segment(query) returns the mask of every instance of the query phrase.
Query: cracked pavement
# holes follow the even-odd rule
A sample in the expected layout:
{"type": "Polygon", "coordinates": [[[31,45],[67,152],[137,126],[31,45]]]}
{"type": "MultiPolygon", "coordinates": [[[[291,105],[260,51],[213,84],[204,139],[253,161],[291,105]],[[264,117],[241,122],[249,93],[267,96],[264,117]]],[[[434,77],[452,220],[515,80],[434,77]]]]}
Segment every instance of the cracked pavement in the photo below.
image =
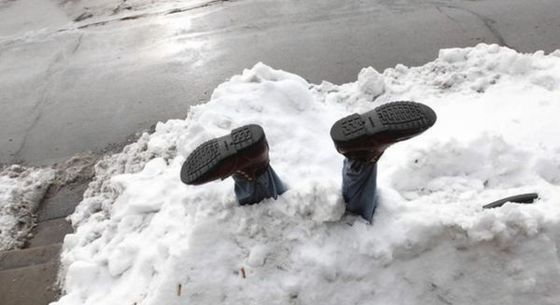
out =
{"type": "Polygon", "coordinates": [[[0,40],[0,102],[3,110],[0,114],[0,163],[22,162],[33,165],[44,165],[63,160],[77,153],[88,151],[100,152],[115,144],[125,143],[135,132],[149,128],[159,121],[185,117],[190,106],[208,101],[212,89],[227,78],[260,61],[272,66],[299,74],[314,82],[325,80],[337,83],[353,81],[362,67],[371,66],[380,71],[397,64],[420,65],[435,58],[440,48],[473,46],[481,42],[504,45],[523,52],[550,51],[560,48],[560,20],[557,16],[560,2],[553,0],[502,0],[456,1],[380,0],[365,3],[361,1],[286,1],[264,0],[230,1],[196,1],[192,2],[170,1],[158,4],[138,1],[122,1],[113,5],[104,5],[88,2],[89,8],[79,1],[45,1],[43,6],[33,6],[31,0],[0,1],[0,40]],[[18,21],[4,21],[19,10],[36,10],[18,21]]]}

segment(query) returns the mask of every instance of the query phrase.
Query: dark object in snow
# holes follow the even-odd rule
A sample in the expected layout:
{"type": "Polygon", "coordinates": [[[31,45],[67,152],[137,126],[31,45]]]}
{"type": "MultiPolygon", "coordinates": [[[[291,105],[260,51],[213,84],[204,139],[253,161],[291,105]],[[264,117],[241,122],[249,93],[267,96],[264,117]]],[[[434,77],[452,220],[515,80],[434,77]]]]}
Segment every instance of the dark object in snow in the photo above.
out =
{"type": "Polygon", "coordinates": [[[254,124],[240,127],[231,131],[231,134],[208,141],[197,147],[188,157],[184,163],[181,170],[181,179],[185,184],[194,185],[199,185],[211,181],[219,179],[224,179],[232,175],[239,175],[250,181],[254,181],[255,178],[265,172],[269,163],[269,149],[264,132],[261,126],[254,124]]]}
{"type": "Polygon", "coordinates": [[[506,203],[507,202],[519,203],[526,204],[530,204],[534,202],[534,200],[538,198],[538,194],[536,193],[525,193],[527,194],[522,194],[508,197],[498,200],[483,206],[484,209],[488,209],[493,208],[500,207],[506,203]]]}
{"type": "Polygon", "coordinates": [[[380,106],[371,111],[361,114],[356,113],[339,120],[332,127],[330,133],[332,139],[338,152],[344,155],[349,159],[372,163],[376,162],[381,156],[386,148],[397,142],[409,139],[420,134],[433,126],[436,121],[437,117],[434,111],[429,107],[420,103],[399,101],[388,103],[380,106]]]}

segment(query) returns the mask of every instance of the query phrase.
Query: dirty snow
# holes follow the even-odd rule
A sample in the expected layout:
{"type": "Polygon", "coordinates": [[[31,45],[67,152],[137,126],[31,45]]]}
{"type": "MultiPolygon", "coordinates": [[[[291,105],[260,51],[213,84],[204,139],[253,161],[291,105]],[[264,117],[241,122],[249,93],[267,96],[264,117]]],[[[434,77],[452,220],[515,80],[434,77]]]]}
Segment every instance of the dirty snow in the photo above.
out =
{"type": "Polygon", "coordinates": [[[22,247],[35,223],[35,213],[41,200],[44,196],[49,186],[55,178],[55,171],[48,168],[39,169],[33,168],[28,168],[18,165],[12,165],[0,171],[0,251],[14,249],[22,247]]]}
{"type": "Polygon", "coordinates": [[[118,154],[102,159],[96,166],[96,175],[75,213],[70,217],[77,231],[65,238],[62,260],[63,297],[55,304],[380,304],[560,304],[560,143],[560,129],[557,117],[560,112],[560,53],[520,54],[508,48],[482,44],[472,48],[442,50],[436,60],[420,67],[397,66],[379,73],[372,68],[363,69],[354,83],[339,85],[328,83],[310,84],[299,76],[258,64],[217,87],[208,103],[192,108],[187,119],[158,123],[154,134],[145,134],[118,154]],[[390,148],[378,163],[380,204],[371,226],[359,218],[345,215],[340,191],[342,159],[335,151],[328,132],[334,121],[347,114],[365,111],[393,100],[412,100],[430,105],[438,114],[438,123],[423,135],[390,148]],[[236,204],[231,179],[194,187],[180,183],[179,168],[190,151],[205,140],[228,133],[230,129],[252,122],[263,125],[270,145],[272,165],[290,189],[277,200],[266,200],[258,205],[241,207],[236,204]],[[533,205],[506,204],[502,208],[483,210],[481,205],[500,198],[526,192],[538,192],[541,198],[533,205]]]}

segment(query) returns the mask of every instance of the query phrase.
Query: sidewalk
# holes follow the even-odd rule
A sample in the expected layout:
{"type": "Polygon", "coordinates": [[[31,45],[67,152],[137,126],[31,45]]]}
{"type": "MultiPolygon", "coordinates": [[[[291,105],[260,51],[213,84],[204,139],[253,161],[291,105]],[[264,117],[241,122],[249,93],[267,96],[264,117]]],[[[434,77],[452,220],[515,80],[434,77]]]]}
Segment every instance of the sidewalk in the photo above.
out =
{"type": "Polygon", "coordinates": [[[70,215],[76,206],[82,199],[83,194],[87,187],[89,181],[79,181],[63,186],[58,190],[53,192],[50,190],[39,206],[37,224],[33,231],[33,236],[23,249],[0,252],[0,305],[45,305],[58,299],[59,295],[57,281],[60,253],[64,236],[72,231],[70,223],[65,220],[66,216],[70,215]]]}

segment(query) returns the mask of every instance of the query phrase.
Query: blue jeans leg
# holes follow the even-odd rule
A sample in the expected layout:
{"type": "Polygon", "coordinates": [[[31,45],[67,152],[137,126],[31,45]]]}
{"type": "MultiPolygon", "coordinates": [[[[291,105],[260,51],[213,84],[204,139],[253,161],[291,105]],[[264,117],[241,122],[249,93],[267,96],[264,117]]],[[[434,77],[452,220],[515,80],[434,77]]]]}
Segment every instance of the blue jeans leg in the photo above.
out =
{"type": "Polygon", "coordinates": [[[238,201],[240,205],[255,204],[267,198],[273,198],[275,199],[280,195],[286,191],[286,187],[274,171],[270,165],[269,165],[266,171],[255,179],[253,182],[239,176],[233,176],[235,183],[234,190],[238,201]]]}
{"type": "Polygon", "coordinates": [[[365,219],[371,222],[374,213],[377,206],[376,187],[377,165],[376,163],[372,164],[349,159],[345,159],[343,166],[343,175],[342,179],[343,185],[342,187],[343,197],[346,203],[346,210],[352,213],[360,215],[365,219]]]}

